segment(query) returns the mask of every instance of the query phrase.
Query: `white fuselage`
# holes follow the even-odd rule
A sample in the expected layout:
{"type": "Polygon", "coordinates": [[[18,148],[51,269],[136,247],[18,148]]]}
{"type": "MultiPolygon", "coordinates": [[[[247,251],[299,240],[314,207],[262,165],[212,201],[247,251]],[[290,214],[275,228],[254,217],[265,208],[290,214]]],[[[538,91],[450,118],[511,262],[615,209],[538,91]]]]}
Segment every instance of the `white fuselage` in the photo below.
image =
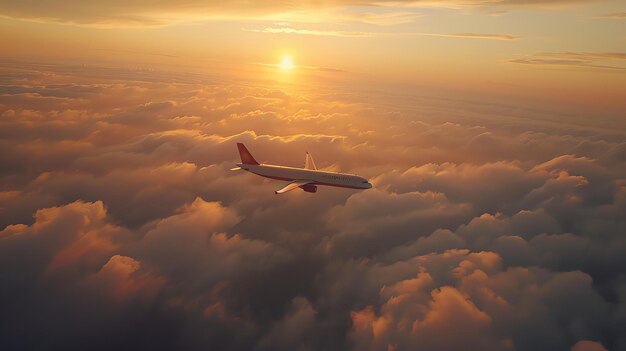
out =
{"type": "Polygon", "coordinates": [[[373,186],[364,178],[357,175],[333,172],[307,169],[264,164],[256,165],[239,163],[237,166],[252,173],[265,177],[275,179],[288,181],[301,180],[307,180],[312,181],[314,185],[325,185],[358,189],[368,189],[373,186]]]}

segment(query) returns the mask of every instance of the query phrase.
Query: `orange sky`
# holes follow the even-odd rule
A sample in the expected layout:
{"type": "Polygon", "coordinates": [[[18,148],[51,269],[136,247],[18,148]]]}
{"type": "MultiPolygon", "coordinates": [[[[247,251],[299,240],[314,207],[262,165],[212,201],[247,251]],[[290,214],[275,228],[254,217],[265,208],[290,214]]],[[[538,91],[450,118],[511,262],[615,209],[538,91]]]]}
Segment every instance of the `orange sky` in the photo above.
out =
{"type": "Polygon", "coordinates": [[[518,0],[496,1],[451,0],[447,1],[377,2],[327,1],[315,5],[293,1],[275,1],[247,4],[243,2],[212,2],[187,0],[182,2],[94,2],[66,1],[50,6],[35,3],[0,1],[0,43],[3,59],[33,62],[56,61],[150,67],[167,65],[252,79],[261,77],[259,73],[250,73],[250,65],[279,63],[283,55],[291,55],[298,70],[309,72],[288,78],[276,72],[266,78],[311,85],[305,77],[321,69],[333,81],[441,88],[468,94],[485,94],[497,97],[536,101],[555,106],[584,106],[618,116],[626,106],[626,25],[623,2],[560,0],[538,2],[518,0]]]}

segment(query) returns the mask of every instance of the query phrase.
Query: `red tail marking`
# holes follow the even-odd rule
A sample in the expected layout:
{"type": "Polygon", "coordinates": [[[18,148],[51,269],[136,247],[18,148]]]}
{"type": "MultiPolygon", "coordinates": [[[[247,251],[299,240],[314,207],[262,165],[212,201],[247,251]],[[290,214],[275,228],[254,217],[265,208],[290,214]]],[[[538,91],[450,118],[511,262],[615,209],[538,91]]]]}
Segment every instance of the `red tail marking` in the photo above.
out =
{"type": "Polygon", "coordinates": [[[237,143],[238,148],[240,155],[241,160],[243,164],[248,164],[259,165],[259,163],[258,163],[247,149],[243,143],[237,143]]]}

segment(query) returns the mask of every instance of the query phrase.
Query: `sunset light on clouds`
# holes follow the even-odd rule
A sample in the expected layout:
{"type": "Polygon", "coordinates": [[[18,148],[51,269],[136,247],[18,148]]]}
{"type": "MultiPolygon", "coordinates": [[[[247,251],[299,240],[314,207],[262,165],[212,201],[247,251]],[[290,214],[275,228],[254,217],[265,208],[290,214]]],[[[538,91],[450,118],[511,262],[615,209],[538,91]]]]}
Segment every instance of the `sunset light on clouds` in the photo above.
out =
{"type": "Polygon", "coordinates": [[[19,1],[0,1],[0,341],[0,350],[144,350],[626,350],[626,15],[624,1],[558,0],[324,1],[19,1]],[[275,196],[286,183],[231,170],[240,161],[236,143],[245,143],[259,162],[302,167],[308,150],[321,170],[359,174],[373,183],[373,189],[355,190],[320,186],[315,194],[298,189],[275,196]]]}

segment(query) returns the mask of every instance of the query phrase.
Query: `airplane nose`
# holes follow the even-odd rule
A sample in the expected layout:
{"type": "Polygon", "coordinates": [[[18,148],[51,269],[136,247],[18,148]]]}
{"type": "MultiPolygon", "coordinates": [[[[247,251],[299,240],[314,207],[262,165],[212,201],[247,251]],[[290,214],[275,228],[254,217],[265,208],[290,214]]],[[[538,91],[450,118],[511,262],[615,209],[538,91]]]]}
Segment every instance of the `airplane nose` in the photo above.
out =
{"type": "Polygon", "coordinates": [[[366,188],[368,189],[372,188],[372,184],[368,182],[367,184],[366,182],[366,188]]]}

